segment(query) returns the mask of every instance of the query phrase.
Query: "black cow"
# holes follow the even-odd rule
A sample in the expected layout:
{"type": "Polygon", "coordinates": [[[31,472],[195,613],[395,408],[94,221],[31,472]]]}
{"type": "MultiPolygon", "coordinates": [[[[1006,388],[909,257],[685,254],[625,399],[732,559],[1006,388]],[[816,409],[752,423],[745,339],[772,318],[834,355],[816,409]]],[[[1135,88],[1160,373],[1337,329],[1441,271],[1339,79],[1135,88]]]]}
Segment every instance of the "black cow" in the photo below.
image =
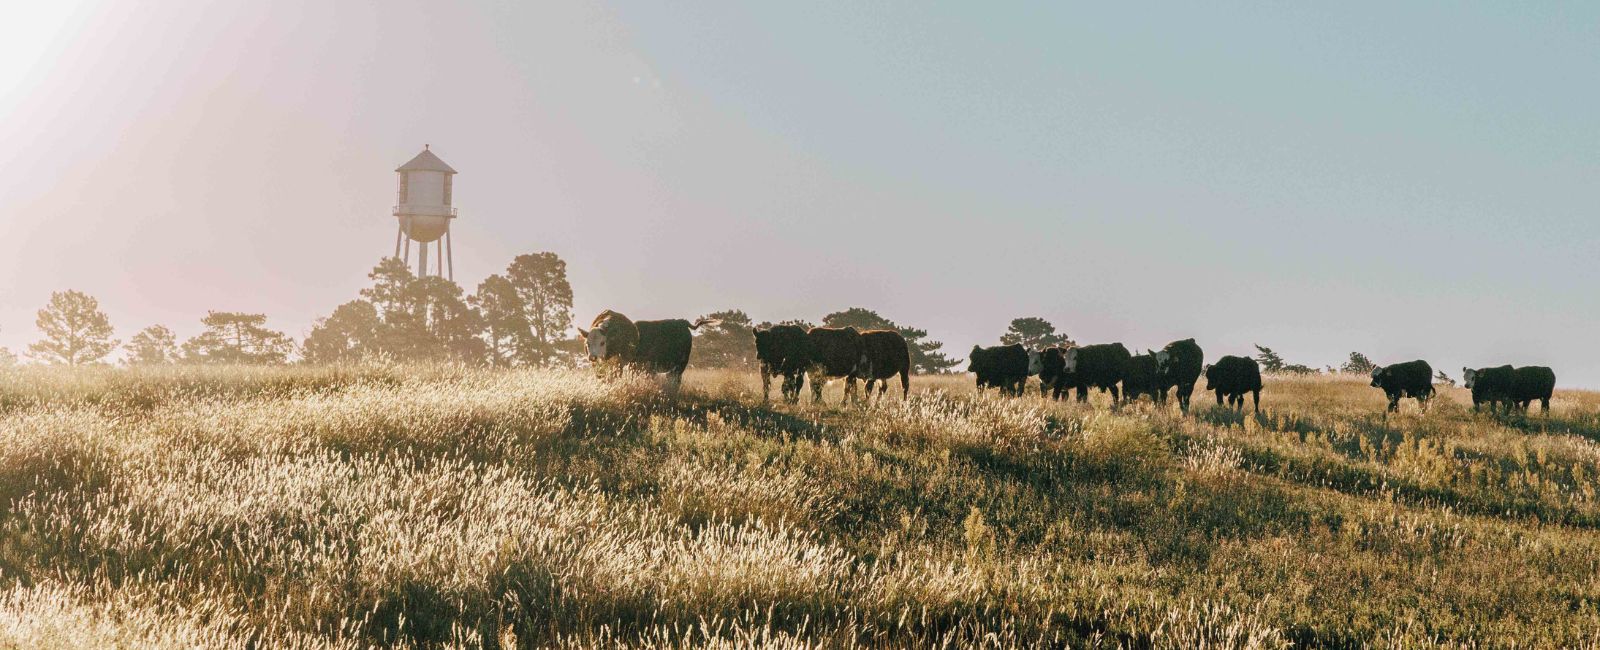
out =
{"type": "Polygon", "coordinates": [[[1492,413],[1499,406],[1503,404],[1508,412],[1515,406],[1515,369],[1509,365],[1475,369],[1463,368],[1464,384],[1472,393],[1474,412],[1487,402],[1492,413]]]}
{"type": "Polygon", "coordinates": [[[1548,413],[1550,400],[1553,395],[1555,376],[1549,367],[1533,366],[1514,368],[1510,364],[1497,367],[1474,369],[1463,368],[1465,384],[1472,392],[1475,411],[1482,403],[1489,402],[1491,411],[1503,404],[1508,412],[1514,409],[1528,410],[1533,400],[1540,400],[1543,413],[1548,413]]]}
{"type": "Polygon", "coordinates": [[[786,402],[797,403],[803,383],[805,372],[810,366],[814,351],[805,328],[795,325],[776,325],[771,327],[754,330],[757,358],[762,380],[764,401],[769,398],[771,377],[782,376],[781,392],[786,402]]]}
{"type": "Polygon", "coordinates": [[[860,331],[853,327],[838,328],[814,327],[807,332],[807,337],[812,347],[812,355],[807,373],[811,382],[814,403],[821,403],[823,388],[829,377],[844,377],[846,382],[845,401],[856,397],[856,380],[864,358],[864,346],[860,331]]]}
{"type": "Polygon", "coordinates": [[[1020,344],[985,348],[975,345],[969,355],[969,366],[968,371],[976,374],[976,385],[980,392],[985,388],[992,387],[998,388],[1003,395],[1021,395],[1029,373],[1029,352],[1020,344]]]}
{"type": "Polygon", "coordinates": [[[1127,365],[1122,384],[1122,396],[1124,400],[1130,402],[1138,400],[1142,395],[1149,395],[1156,404],[1164,404],[1170,386],[1166,384],[1160,372],[1158,356],[1153,351],[1132,356],[1127,365]]]}
{"type": "Polygon", "coordinates": [[[1425,412],[1429,399],[1435,394],[1432,382],[1434,374],[1430,365],[1422,359],[1375,368],[1371,374],[1371,386],[1381,388],[1389,399],[1388,412],[1397,412],[1399,400],[1403,397],[1410,397],[1417,400],[1421,409],[1425,412]]]}
{"type": "Polygon", "coordinates": [[[908,342],[900,332],[893,330],[868,330],[861,333],[864,351],[864,366],[857,373],[866,380],[865,397],[871,399],[874,382],[878,382],[880,398],[886,392],[889,378],[899,375],[904,397],[909,396],[909,377],[911,366],[908,342]]]}
{"type": "Polygon", "coordinates": [[[1120,343],[1110,343],[1067,348],[1063,354],[1064,368],[1062,375],[1056,382],[1058,396],[1067,388],[1075,389],[1077,401],[1081,403],[1087,402],[1089,388],[1099,388],[1102,392],[1109,391],[1114,405],[1120,402],[1119,384],[1125,377],[1131,358],[1129,351],[1120,343]]]}
{"type": "Polygon", "coordinates": [[[1194,386],[1203,371],[1203,352],[1193,338],[1171,342],[1156,354],[1160,374],[1164,384],[1176,388],[1175,393],[1181,409],[1186,413],[1189,407],[1194,386]]]}
{"type": "Polygon", "coordinates": [[[579,328],[579,333],[585,340],[590,360],[598,366],[604,366],[611,362],[620,367],[628,367],[644,373],[667,373],[670,388],[676,390],[681,384],[682,376],[688,364],[693,342],[693,331],[703,326],[718,322],[711,319],[701,319],[693,323],[682,319],[643,321],[632,322],[624,315],[607,309],[597,316],[588,331],[579,328]]]}
{"type": "Polygon", "coordinates": [[[1064,382],[1065,374],[1065,363],[1066,347],[1053,347],[1029,353],[1029,368],[1030,374],[1037,374],[1040,379],[1040,396],[1053,395],[1053,399],[1060,399],[1062,395],[1067,389],[1064,382]]]}
{"type": "Polygon", "coordinates": [[[1541,412],[1547,415],[1556,380],[1554,372],[1549,367],[1533,366],[1515,368],[1513,398],[1522,411],[1527,412],[1534,399],[1541,401],[1541,412]]]}
{"type": "Polygon", "coordinates": [[[1259,414],[1259,398],[1262,387],[1262,383],[1259,366],[1254,359],[1229,355],[1221,358],[1214,364],[1205,366],[1204,373],[1207,380],[1206,390],[1215,391],[1218,405],[1223,405],[1225,396],[1229,406],[1238,409],[1242,409],[1245,393],[1253,394],[1254,411],[1259,414]]]}

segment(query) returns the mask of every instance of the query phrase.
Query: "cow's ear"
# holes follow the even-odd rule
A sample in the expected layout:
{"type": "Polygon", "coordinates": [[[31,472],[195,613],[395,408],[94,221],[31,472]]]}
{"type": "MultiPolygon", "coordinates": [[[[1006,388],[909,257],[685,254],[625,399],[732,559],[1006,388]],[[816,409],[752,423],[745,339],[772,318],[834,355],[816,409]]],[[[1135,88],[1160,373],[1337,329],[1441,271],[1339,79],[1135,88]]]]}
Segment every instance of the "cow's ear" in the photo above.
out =
{"type": "Polygon", "coordinates": [[[580,337],[586,339],[588,338],[589,332],[581,328],[577,328],[577,331],[580,337]]]}

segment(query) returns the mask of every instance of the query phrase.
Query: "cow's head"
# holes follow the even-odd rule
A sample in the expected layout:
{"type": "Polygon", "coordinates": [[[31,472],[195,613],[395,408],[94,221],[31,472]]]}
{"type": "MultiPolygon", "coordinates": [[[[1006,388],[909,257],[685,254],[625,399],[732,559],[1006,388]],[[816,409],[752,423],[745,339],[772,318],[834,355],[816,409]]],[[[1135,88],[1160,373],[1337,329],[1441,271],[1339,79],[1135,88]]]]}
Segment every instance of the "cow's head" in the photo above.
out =
{"type": "Polygon", "coordinates": [[[1027,372],[1029,376],[1035,376],[1040,374],[1043,368],[1043,350],[1028,350],[1028,359],[1027,372]]]}
{"type": "Polygon", "coordinates": [[[1381,367],[1377,367],[1372,370],[1371,375],[1371,381],[1370,385],[1373,387],[1381,387],[1384,379],[1387,376],[1388,372],[1387,368],[1381,367]]]}
{"type": "Polygon", "coordinates": [[[585,341],[590,361],[595,362],[602,360],[606,358],[607,346],[606,335],[604,331],[599,329],[585,331],[579,327],[578,333],[585,341]]]}
{"type": "Polygon", "coordinates": [[[1155,358],[1158,372],[1164,374],[1168,372],[1171,359],[1171,355],[1167,350],[1162,350],[1153,353],[1155,358]]]}
{"type": "Polygon", "coordinates": [[[1206,390],[1213,390],[1213,384],[1215,381],[1213,374],[1214,364],[1206,364],[1203,368],[1203,374],[1207,381],[1206,390]]]}
{"type": "Polygon", "coordinates": [[[1067,349],[1064,353],[1064,364],[1063,368],[1065,373],[1076,373],[1078,358],[1080,349],[1075,347],[1067,349]]]}
{"type": "Polygon", "coordinates": [[[1463,367],[1463,384],[1465,388],[1472,389],[1479,374],[1477,370],[1463,367]]]}

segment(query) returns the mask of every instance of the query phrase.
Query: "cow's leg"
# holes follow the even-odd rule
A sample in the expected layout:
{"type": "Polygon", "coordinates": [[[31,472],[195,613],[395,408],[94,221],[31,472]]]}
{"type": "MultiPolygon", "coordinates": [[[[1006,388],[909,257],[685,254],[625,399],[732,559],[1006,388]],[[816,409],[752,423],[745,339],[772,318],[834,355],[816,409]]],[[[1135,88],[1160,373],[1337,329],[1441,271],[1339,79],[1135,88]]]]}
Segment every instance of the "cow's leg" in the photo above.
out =
{"type": "Polygon", "coordinates": [[[903,399],[909,399],[909,368],[903,370],[899,373],[903,391],[903,399]]]}
{"type": "Polygon", "coordinates": [[[845,402],[860,402],[860,397],[856,386],[857,377],[854,375],[847,375],[845,379],[845,402]]]}
{"type": "Polygon", "coordinates": [[[1540,397],[1541,407],[1541,413],[1544,415],[1548,415],[1550,402],[1551,397],[1540,397]]]}
{"type": "MultiPolygon", "coordinates": [[[[1112,401],[1112,406],[1115,407],[1122,401],[1118,386],[1113,385],[1108,388],[1112,401]]],[[[1133,394],[1129,401],[1137,398],[1137,394],[1133,394]]]]}
{"type": "MultiPolygon", "coordinates": [[[[1260,396],[1260,390],[1258,389],[1253,391],[1253,405],[1254,413],[1259,414],[1260,412],[1259,406],[1260,396]]],[[[1243,398],[1241,394],[1241,405],[1242,407],[1243,398]]]]}
{"type": "Polygon", "coordinates": [[[1398,412],[1398,404],[1401,397],[1400,393],[1388,393],[1389,402],[1387,410],[1389,412],[1398,412]]]}
{"type": "Polygon", "coordinates": [[[818,372],[809,372],[808,374],[812,389],[813,399],[813,404],[818,404],[822,403],[822,391],[826,378],[825,376],[818,372]]]}
{"type": "MultiPolygon", "coordinates": [[[[760,374],[763,390],[763,403],[769,401],[770,396],[771,372],[769,368],[764,365],[760,367],[760,374]]],[[[787,391],[786,383],[783,390],[787,391]]]]}

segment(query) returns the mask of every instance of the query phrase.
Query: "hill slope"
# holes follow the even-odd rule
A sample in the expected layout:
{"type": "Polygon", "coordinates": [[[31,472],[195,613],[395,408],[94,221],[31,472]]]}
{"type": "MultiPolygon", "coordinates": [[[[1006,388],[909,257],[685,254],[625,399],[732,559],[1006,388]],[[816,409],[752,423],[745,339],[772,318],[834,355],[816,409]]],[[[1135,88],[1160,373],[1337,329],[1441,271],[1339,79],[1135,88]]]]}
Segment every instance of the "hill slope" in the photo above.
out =
{"type": "Polygon", "coordinates": [[[973,394],[968,378],[917,378],[911,401],[891,398],[872,408],[763,405],[746,374],[692,372],[679,399],[664,399],[647,380],[603,384],[582,373],[455,370],[191,368],[147,371],[22,369],[0,373],[0,647],[252,645],[346,648],[395,643],[591,647],[1091,646],[1188,647],[1458,643],[1595,646],[1600,628],[1600,505],[1600,395],[1562,392],[1549,419],[1476,417],[1454,390],[1422,416],[1411,403],[1385,420],[1380,392],[1352,379],[1271,379],[1259,418],[1203,406],[1190,418],[1144,404],[1113,410],[973,394]]]}

